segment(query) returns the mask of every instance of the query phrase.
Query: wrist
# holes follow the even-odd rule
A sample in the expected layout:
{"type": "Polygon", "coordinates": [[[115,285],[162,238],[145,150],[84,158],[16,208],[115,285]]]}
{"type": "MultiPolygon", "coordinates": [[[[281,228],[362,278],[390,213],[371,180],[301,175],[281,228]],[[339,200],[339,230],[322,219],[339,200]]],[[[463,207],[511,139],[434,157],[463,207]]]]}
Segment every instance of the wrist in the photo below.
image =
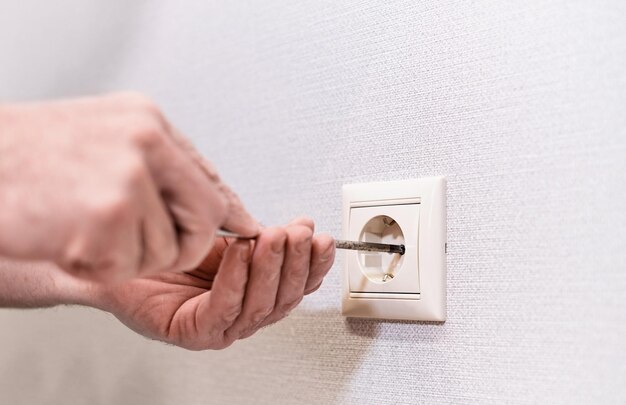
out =
{"type": "Polygon", "coordinates": [[[94,286],[89,282],[74,277],[55,267],[55,271],[51,272],[49,276],[53,282],[53,288],[51,293],[58,304],[67,305],[77,305],[94,306],[96,303],[93,294],[94,286]]]}
{"type": "Polygon", "coordinates": [[[46,295],[50,305],[77,305],[86,306],[102,310],[108,312],[112,312],[114,305],[113,299],[114,295],[113,293],[115,285],[97,282],[72,276],[51,263],[41,266],[38,270],[37,278],[41,280],[44,275],[42,273],[47,273],[47,279],[51,282],[46,295]]]}
{"type": "Polygon", "coordinates": [[[107,312],[111,312],[113,306],[110,293],[111,289],[109,285],[76,278],[69,276],[72,280],[61,290],[65,291],[64,301],[69,304],[87,306],[107,312]]]}
{"type": "Polygon", "coordinates": [[[106,308],[101,288],[93,283],[78,279],[69,275],[51,263],[16,261],[1,259],[0,264],[0,307],[28,308],[45,307],[60,305],[84,305],[99,308],[106,308]]]}
{"type": "Polygon", "coordinates": [[[78,305],[87,306],[107,311],[109,307],[107,304],[106,286],[95,282],[74,277],[61,270],[55,266],[55,271],[50,273],[50,277],[52,278],[54,285],[53,293],[55,301],[59,304],[66,305],[78,305]]]}
{"type": "Polygon", "coordinates": [[[70,276],[63,273],[58,278],[57,285],[61,300],[63,304],[88,306],[98,308],[101,306],[100,287],[94,283],[70,276]]]}

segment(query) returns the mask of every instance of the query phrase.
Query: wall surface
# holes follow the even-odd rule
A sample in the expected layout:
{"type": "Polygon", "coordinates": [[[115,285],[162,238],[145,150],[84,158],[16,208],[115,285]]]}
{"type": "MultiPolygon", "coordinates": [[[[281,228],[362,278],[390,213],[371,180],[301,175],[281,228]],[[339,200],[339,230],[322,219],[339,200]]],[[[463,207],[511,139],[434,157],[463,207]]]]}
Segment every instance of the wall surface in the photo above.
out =
{"type": "Polygon", "coordinates": [[[90,309],[61,307],[47,310],[3,310],[0,314],[0,402],[4,404],[208,404],[595,403],[626,403],[626,386],[626,1],[373,1],[193,1],[23,1],[0,4],[0,99],[7,101],[70,96],[130,88],[146,92],[159,102],[170,117],[217,166],[259,219],[268,224],[280,224],[301,213],[315,218],[319,230],[340,235],[340,189],[344,183],[448,175],[448,320],[444,325],[344,319],[340,314],[341,255],[322,288],[281,323],[222,352],[190,352],[149,341],[125,329],[113,316],[90,309]]]}

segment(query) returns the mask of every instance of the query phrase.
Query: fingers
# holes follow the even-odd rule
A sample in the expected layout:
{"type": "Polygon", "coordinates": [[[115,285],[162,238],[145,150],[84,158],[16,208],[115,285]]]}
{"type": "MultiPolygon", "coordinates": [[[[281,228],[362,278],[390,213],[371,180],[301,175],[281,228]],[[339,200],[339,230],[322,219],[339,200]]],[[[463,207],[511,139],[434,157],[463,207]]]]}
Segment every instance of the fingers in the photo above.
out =
{"type": "Polygon", "coordinates": [[[138,217],[140,209],[135,196],[139,191],[134,188],[130,195],[99,196],[98,201],[89,204],[88,216],[91,220],[80,223],[80,228],[74,237],[68,242],[63,255],[58,262],[59,266],[77,277],[97,281],[109,282],[122,280],[135,275],[141,261],[142,253],[142,243],[141,222],[138,217]]]}
{"type": "Polygon", "coordinates": [[[257,221],[251,216],[245,208],[239,198],[232,190],[222,183],[220,183],[220,188],[223,194],[226,198],[228,202],[228,213],[225,221],[223,227],[228,230],[243,236],[255,236],[259,234],[261,228],[257,221]]]}
{"type": "Polygon", "coordinates": [[[273,311],[256,329],[247,331],[249,332],[245,335],[241,337],[245,338],[253,334],[257,329],[276,322],[286,316],[299,304],[302,299],[309,272],[313,231],[310,227],[303,225],[296,225],[300,222],[292,222],[296,224],[286,227],[287,239],[284,262],[282,268],[280,282],[273,311]]]}
{"type": "Polygon", "coordinates": [[[123,228],[118,227],[112,228],[102,227],[85,232],[85,235],[100,233],[106,234],[106,240],[97,236],[80,238],[69,243],[65,255],[56,263],[63,269],[77,278],[100,282],[117,282],[132,277],[139,264],[141,255],[140,246],[140,226],[137,222],[123,228]],[[101,248],[105,245],[107,249],[101,248]]]}
{"type": "Polygon", "coordinates": [[[124,93],[109,97],[109,101],[121,117],[118,122],[122,130],[129,132],[134,145],[142,151],[145,162],[161,196],[169,214],[173,220],[177,234],[178,256],[173,265],[173,270],[189,270],[196,267],[210,249],[214,238],[214,234],[224,221],[228,210],[228,201],[219,188],[214,179],[208,177],[197,161],[196,155],[191,153],[192,147],[183,147],[180,140],[175,139],[175,131],[156,104],[143,95],[134,93],[124,93]]]}
{"type": "Polygon", "coordinates": [[[170,140],[165,140],[151,151],[149,164],[170,213],[177,227],[179,252],[177,260],[173,265],[174,270],[188,270],[196,267],[202,260],[212,245],[215,231],[221,226],[226,216],[228,203],[221,193],[218,187],[207,178],[199,167],[170,140]]]}
{"type": "Polygon", "coordinates": [[[266,228],[257,238],[252,259],[248,283],[246,288],[245,299],[242,311],[238,318],[226,332],[227,339],[234,340],[246,335],[251,331],[255,331],[259,326],[273,311],[275,304],[281,276],[281,269],[283,265],[287,235],[286,230],[279,228],[266,228]]]}
{"type": "Polygon", "coordinates": [[[196,317],[197,328],[201,336],[205,336],[208,347],[202,348],[219,349],[229,346],[235,340],[226,336],[226,332],[233,324],[242,311],[248,277],[251,255],[250,243],[246,241],[235,241],[225,249],[220,267],[212,286],[212,290],[204,296],[202,301],[199,305],[196,317]]]}
{"type": "Polygon", "coordinates": [[[301,300],[304,295],[317,289],[333,263],[335,251],[333,238],[326,235],[313,236],[313,224],[310,219],[300,218],[293,221],[286,228],[268,228],[263,230],[251,248],[252,243],[240,240],[232,240],[230,246],[225,241],[214,257],[208,256],[203,265],[212,266],[221,257],[219,269],[210,293],[211,299],[202,303],[198,310],[197,320],[199,332],[207,331],[207,348],[223,348],[238,339],[249,337],[262,327],[275,322],[286,316],[301,300]]]}
{"type": "Polygon", "coordinates": [[[322,234],[315,237],[312,245],[310,269],[304,292],[305,295],[309,294],[317,290],[321,285],[323,279],[330,269],[334,261],[335,253],[335,247],[334,240],[331,236],[322,234]]]}
{"type": "Polygon", "coordinates": [[[199,266],[198,265],[198,270],[208,273],[216,274],[219,271],[220,265],[223,259],[225,251],[229,245],[233,243],[237,239],[228,239],[220,237],[221,238],[217,238],[213,246],[210,251],[199,266]]]}
{"type": "Polygon", "coordinates": [[[153,114],[161,129],[168,135],[157,142],[150,136],[139,137],[152,162],[150,166],[155,173],[155,179],[164,195],[170,213],[174,218],[178,234],[179,256],[174,265],[174,270],[189,270],[196,267],[211,248],[215,231],[221,227],[244,236],[256,236],[260,230],[260,226],[246,210],[236,194],[221,182],[216,170],[197,151],[191,142],[173,127],[154,105],[148,102],[148,108],[153,114]]]}
{"type": "Polygon", "coordinates": [[[335,254],[334,239],[327,235],[318,235],[307,241],[307,237],[313,236],[309,226],[293,224],[303,224],[311,225],[311,220],[304,218],[293,222],[287,227],[288,237],[287,250],[281,276],[281,280],[274,310],[263,322],[240,337],[245,338],[255,333],[258,329],[276,322],[285,317],[301,302],[303,296],[314,292],[321,286],[323,279],[331,268],[334,261],[335,254]],[[301,251],[306,245],[308,245],[308,251],[301,251]],[[288,244],[290,239],[293,245],[288,244]],[[296,248],[299,243],[300,249],[296,248]],[[307,264],[305,257],[309,260],[307,264]],[[310,231],[303,231],[303,228],[310,231]]]}

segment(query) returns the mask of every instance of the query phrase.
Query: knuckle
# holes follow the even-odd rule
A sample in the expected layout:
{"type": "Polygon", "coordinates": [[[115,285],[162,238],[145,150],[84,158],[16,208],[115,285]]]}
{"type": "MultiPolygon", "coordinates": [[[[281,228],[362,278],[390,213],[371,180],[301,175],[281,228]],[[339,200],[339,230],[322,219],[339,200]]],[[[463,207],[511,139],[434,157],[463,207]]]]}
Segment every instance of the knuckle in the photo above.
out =
{"type": "Polygon", "coordinates": [[[89,266],[87,251],[86,240],[84,232],[78,231],[68,242],[61,252],[60,259],[60,263],[63,267],[80,269],[89,266]]]}
{"type": "Polygon", "coordinates": [[[93,267],[92,263],[88,260],[84,254],[85,253],[81,251],[79,252],[66,253],[62,261],[61,266],[70,273],[78,277],[83,277],[87,274],[91,274],[93,271],[93,267]]]}
{"type": "Polygon", "coordinates": [[[153,108],[157,108],[155,102],[149,97],[143,93],[136,91],[129,90],[116,93],[114,95],[130,104],[134,105],[140,108],[144,108],[148,109],[153,108]]]}
{"type": "Polygon", "coordinates": [[[132,130],[130,135],[133,142],[141,148],[146,149],[151,149],[162,145],[165,139],[165,134],[163,128],[153,120],[148,119],[143,122],[137,124],[132,130]]]}
{"type": "Polygon", "coordinates": [[[139,159],[130,159],[128,163],[124,166],[123,173],[124,178],[125,186],[133,188],[140,184],[149,177],[149,173],[148,169],[143,162],[139,159]]]}
{"type": "Polygon", "coordinates": [[[80,259],[75,257],[67,261],[69,273],[76,277],[96,282],[107,283],[125,280],[127,278],[127,268],[123,267],[120,262],[112,258],[101,259],[95,262],[85,258],[80,259]]]}
{"type": "Polygon", "coordinates": [[[302,297],[298,297],[298,298],[290,300],[286,302],[281,304],[279,307],[279,312],[283,314],[287,314],[292,310],[302,301],[302,297]]]}
{"type": "Polygon", "coordinates": [[[226,327],[232,324],[237,318],[241,312],[242,308],[241,302],[236,305],[234,305],[226,309],[222,312],[220,316],[220,320],[219,320],[223,327],[226,327]]]}
{"type": "Polygon", "coordinates": [[[92,205],[89,209],[91,217],[95,219],[97,222],[111,224],[118,224],[127,220],[130,209],[130,202],[127,197],[125,197],[123,193],[115,193],[117,194],[108,198],[104,198],[100,201],[92,204],[92,205]]]}
{"type": "Polygon", "coordinates": [[[254,311],[250,316],[251,322],[254,326],[260,323],[272,313],[273,307],[265,307],[267,308],[262,308],[254,311]]]}

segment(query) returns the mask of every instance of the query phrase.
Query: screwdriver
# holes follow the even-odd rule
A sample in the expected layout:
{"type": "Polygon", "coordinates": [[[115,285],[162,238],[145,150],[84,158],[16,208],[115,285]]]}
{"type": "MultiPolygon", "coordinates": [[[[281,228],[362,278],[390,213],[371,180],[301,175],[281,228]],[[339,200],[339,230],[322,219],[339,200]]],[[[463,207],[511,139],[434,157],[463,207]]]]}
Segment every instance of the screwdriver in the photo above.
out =
{"type": "MultiPolygon", "coordinates": [[[[401,255],[405,254],[405,246],[401,244],[401,245],[367,242],[363,242],[340,240],[336,240],[335,243],[336,248],[341,249],[376,252],[391,253],[397,253],[401,255]]],[[[256,239],[257,236],[247,237],[225,230],[219,229],[216,233],[216,237],[223,237],[250,240],[256,239]]]]}

